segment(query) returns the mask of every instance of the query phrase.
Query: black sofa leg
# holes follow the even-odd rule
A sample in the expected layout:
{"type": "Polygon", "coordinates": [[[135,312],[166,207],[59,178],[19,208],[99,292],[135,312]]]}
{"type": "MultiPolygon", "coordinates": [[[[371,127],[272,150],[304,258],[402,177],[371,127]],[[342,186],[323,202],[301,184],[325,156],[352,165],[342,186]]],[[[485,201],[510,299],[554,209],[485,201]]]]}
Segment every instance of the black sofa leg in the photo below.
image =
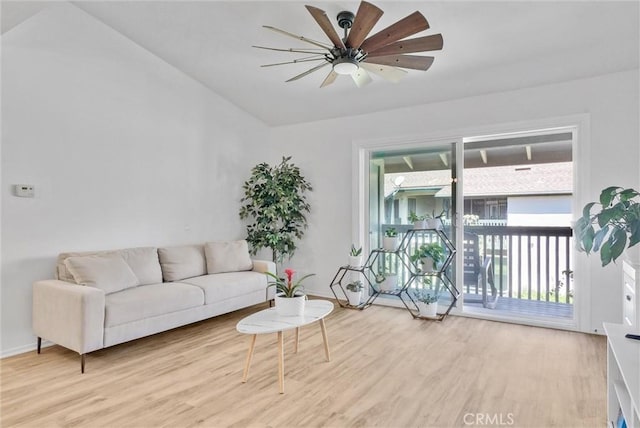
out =
{"type": "Polygon", "coordinates": [[[41,352],[41,347],[42,339],[41,337],[37,337],[37,354],[40,354],[41,352]]]}
{"type": "Polygon", "coordinates": [[[85,370],[85,354],[82,354],[80,355],[81,359],[81,373],[84,374],[85,370]]]}

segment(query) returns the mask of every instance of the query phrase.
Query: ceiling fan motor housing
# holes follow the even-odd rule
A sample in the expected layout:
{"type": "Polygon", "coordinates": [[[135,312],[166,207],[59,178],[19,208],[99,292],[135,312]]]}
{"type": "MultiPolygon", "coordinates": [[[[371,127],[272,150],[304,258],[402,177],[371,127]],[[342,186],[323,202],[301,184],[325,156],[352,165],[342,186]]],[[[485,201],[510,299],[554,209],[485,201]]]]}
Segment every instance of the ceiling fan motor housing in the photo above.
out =
{"type": "Polygon", "coordinates": [[[345,30],[351,28],[352,25],[355,18],[355,16],[352,12],[348,11],[342,11],[338,13],[337,17],[338,25],[345,30]]]}

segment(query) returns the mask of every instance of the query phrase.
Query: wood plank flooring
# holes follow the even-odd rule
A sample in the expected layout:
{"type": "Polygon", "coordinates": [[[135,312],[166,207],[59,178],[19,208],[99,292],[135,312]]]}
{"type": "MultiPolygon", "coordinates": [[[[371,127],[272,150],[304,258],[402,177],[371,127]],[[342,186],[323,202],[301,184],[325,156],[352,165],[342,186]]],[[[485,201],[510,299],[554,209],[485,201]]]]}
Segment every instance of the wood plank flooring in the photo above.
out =
{"type": "Polygon", "coordinates": [[[301,329],[299,354],[293,354],[294,332],[285,332],[285,394],[279,394],[276,334],[258,336],[248,382],[240,383],[250,336],[237,333],[234,326],[241,318],[265,306],[258,306],[88,354],[86,374],[80,375],[78,355],[59,346],[45,348],[39,356],[34,352],[0,360],[1,427],[429,427],[492,426],[544,427],[604,427],[606,423],[606,342],[604,337],[450,316],[442,323],[414,320],[403,309],[375,306],[363,311],[336,308],[326,319],[332,361],[326,363],[321,332],[317,322],[301,329]]]}

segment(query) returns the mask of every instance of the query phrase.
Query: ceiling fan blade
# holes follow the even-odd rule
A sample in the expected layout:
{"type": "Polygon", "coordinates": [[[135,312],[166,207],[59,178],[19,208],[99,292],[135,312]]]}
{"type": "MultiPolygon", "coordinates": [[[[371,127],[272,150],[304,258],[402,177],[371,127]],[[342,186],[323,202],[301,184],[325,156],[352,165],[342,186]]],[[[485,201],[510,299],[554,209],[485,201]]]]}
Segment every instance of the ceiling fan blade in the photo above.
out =
{"type": "Polygon", "coordinates": [[[297,80],[320,69],[330,64],[326,62],[322,64],[321,64],[306,71],[287,80],[286,82],[289,82],[297,80]]]}
{"type": "Polygon", "coordinates": [[[322,88],[331,84],[335,81],[339,74],[332,70],[327,76],[322,83],[320,87],[321,88],[322,88]]]}
{"type": "Polygon", "coordinates": [[[443,46],[443,39],[441,34],[436,34],[428,36],[411,39],[401,40],[382,47],[374,51],[369,52],[368,57],[403,54],[418,52],[441,50],[443,46]]]}
{"type": "Polygon", "coordinates": [[[382,47],[410,36],[424,30],[428,29],[429,25],[426,19],[420,12],[417,11],[373,35],[365,40],[360,47],[364,52],[372,52],[382,47]]]}
{"type": "MultiPolygon", "coordinates": [[[[297,53],[307,53],[311,54],[324,55],[324,53],[319,52],[317,52],[321,50],[318,48],[300,49],[292,48],[274,48],[254,45],[251,47],[266,50],[297,53]],[[315,52],[314,49],[318,49],[315,52]]],[[[321,49],[324,50],[326,49],[321,49]]]]}
{"type": "Polygon", "coordinates": [[[353,23],[346,41],[346,45],[352,48],[359,48],[368,34],[383,14],[384,12],[374,5],[363,0],[360,4],[353,23]]]}
{"type": "Polygon", "coordinates": [[[296,35],[287,31],[279,29],[275,27],[269,26],[264,25],[263,27],[278,33],[289,36],[294,38],[328,50],[334,47],[326,44],[313,40],[307,38],[303,36],[296,35]]]}
{"type": "Polygon", "coordinates": [[[315,20],[334,45],[336,47],[344,49],[345,47],[344,43],[336,31],[328,17],[325,11],[318,8],[311,6],[307,5],[305,6],[315,20]]]}
{"type": "Polygon", "coordinates": [[[260,65],[260,67],[269,67],[282,65],[300,63],[304,62],[323,61],[327,59],[323,56],[324,57],[316,58],[303,58],[285,62],[275,63],[260,65]]]}
{"type": "Polygon", "coordinates": [[[387,56],[383,56],[370,58],[366,58],[366,62],[373,64],[377,64],[419,70],[426,71],[432,64],[434,60],[434,57],[411,55],[389,55],[387,56]]]}
{"type": "Polygon", "coordinates": [[[352,79],[359,88],[364,86],[372,82],[372,79],[367,71],[363,68],[359,68],[359,69],[351,74],[352,79]]]}
{"type": "Polygon", "coordinates": [[[373,64],[362,62],[359,66],[374,74],[394,83],[398,82],[409,73],[404,70],[397,68],[385,65],[373,64]]]}

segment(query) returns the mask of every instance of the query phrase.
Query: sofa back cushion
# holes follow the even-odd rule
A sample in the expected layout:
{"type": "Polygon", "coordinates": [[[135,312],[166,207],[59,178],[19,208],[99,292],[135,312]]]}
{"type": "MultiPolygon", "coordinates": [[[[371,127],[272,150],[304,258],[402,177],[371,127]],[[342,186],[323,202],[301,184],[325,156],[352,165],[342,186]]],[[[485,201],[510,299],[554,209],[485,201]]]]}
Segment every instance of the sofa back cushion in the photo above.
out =
{"type": "Polygon", "coordinates": [[[247,240],[239,240],[237,241],[209,242],[205,246],[205,250],[208,274],[244,271],[252,270],[253,266],[249,253],[247,240]]]}
{"type": "Polygon", "coordinates": [[[76,252],[62,253],[58,256],[57,267],[57,276],[59,280],[70,282],[76,282],[73,276],[68,270],[65,264],[65,260],[70,257],[74,257],[96,255],[120,255],[129,266],[138,279],[140,285],[154,284],[162,282],[162,273],[158,257],[158,250],[154,247],[141,247],[134,248],[115,250],[84,252],[76,252]]]}
{"type": "Polygon", "coordinates": [[[204,249],[203,245],[187,245],[185,246],[178,246],[159,248],[158,253],[163,276],[165,281],[169,282],[208,274],[207,273],[204,249]]]}
{"type": "Polygon", "coordinates": [[[102,289],[107,294],[119,291],[139,285],[139,281],[137,277],[121,255],[112,253],[112,254],[69,257],[65,259],[64,264],[73,277],[75,283],[102,289]]]}

